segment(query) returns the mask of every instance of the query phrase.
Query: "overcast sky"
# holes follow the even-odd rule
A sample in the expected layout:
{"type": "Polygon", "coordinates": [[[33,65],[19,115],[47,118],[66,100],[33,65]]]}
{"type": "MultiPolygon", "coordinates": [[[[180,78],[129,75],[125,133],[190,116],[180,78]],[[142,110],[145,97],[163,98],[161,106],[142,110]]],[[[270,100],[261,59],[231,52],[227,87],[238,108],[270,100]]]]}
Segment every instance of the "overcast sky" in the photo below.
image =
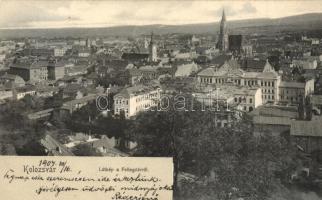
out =
{"type": "Polygon", "coordinates": [[[322,12],[322,4],[319,0],[313,1],[285,1],[281,2],[273,1],[201,1],[177,1],[173,0],[155,1],[98,1],[88,1],[84,0],[80,1],[34,1],[18,0],[14,1],[4,0],[0,0],[0,28],[18,28],[27,27],[31,28],[68,27],[99,27],[123,25],[169,24],[178,24],[201,23],[220,21],[222,9],[225,8],[227,19],[231,20],[255,18],[275,18],[305,13],[322,12]]]}

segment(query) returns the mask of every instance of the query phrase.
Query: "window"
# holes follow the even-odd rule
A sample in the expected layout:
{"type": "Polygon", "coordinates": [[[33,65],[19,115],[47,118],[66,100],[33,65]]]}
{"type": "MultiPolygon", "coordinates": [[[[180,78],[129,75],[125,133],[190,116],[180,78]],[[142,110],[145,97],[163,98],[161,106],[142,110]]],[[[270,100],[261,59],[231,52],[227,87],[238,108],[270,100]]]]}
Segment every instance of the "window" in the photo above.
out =
{"type": "Polygon", "coordinates": [[[250,98],[249,101],[249,103],[252,103],[252,98],[250,98]]]}
{"type": "Polygon", "coordinates": [[[235,96],[234,100],[237,104],[237,100],[238,101],[236,97],[235,96]]]}
{"type": "Polygon", "coordinates": [[[249,112],[253,111],[253,107],[249,107],[249,112]]]}
{"type": "Polygon", "coordinates": [[[274,82],[272,82],[272,87],[274,87],[274,82]]]}

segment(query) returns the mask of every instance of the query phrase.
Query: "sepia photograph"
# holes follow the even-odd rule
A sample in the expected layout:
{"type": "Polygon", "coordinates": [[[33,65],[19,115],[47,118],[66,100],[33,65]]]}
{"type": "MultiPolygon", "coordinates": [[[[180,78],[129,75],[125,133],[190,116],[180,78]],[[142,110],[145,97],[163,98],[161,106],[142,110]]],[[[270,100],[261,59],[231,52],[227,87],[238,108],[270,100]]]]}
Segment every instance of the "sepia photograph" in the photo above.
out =
{"type": "Polygon", "coordinates": [[[315,0],[269,1],[257,0],[150,0],[0,0],[0,187],[0,194],[4,200],[34,199],[161,200],[322,200],[322,76],[322,2],[315,0]]]}

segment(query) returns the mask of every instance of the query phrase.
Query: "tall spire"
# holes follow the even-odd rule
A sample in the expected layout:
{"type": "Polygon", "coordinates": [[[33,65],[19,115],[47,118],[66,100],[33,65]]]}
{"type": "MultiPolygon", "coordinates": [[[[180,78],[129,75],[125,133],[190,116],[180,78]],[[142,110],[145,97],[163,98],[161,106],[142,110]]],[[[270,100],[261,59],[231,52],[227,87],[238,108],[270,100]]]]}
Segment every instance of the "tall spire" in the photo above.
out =
{"type": "Polygon", "coordinates": [[[218,41],[216,46],[221,52],[225,52],[227,50],[228,46],[228,37],[226,27],[226,17],[224,9],[223,9],[221,22],[220,23],[220,28],[219,32],[218,41]]]}
{"type": "Polygon", "coordinates": [[[225,10],[223,9],[221,22],[225,22],[226,20],[225,10]]]}

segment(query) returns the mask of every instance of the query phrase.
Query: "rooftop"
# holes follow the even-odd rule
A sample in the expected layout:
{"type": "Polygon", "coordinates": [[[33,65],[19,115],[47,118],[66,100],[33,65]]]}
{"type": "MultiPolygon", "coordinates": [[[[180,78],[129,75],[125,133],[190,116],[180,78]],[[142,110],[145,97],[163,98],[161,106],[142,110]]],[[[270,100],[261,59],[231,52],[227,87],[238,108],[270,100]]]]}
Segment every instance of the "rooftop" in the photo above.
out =
{"type": "Polygon", "coordinates": [[[290,132],[292,136],[299,136],[318,137],[322,137],[322,131],[321,133],[322,127],[322,119],[318,119],[320,120],[304,121],[292,121],[291,124],[291,130],[290,132]]]}
{"type": "Polygon", "coordinates": [[[305,88],[305,83],[297,82],[290,82],[282,81],[281,80],[280,87],[295,88],[305,88]]]}

